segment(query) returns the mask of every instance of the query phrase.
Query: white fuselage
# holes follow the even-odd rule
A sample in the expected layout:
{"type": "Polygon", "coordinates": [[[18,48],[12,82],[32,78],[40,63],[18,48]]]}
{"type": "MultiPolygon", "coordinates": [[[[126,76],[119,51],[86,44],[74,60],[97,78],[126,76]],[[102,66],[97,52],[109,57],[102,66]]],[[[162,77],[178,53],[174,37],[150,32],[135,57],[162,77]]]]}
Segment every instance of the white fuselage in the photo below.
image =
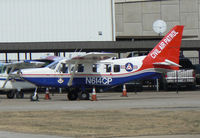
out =
{"type": "Polygon", "coordinates": [[[0,74],[0,90],[5,91],[14,90],[29,89],[37,87],[35,85],[31,83],[21,79],[21,78],[14,79],[13,77],[13,79],[9,79],[7,83],[6,82],[4,89],[3,86],[8,76],[8,74],[0,74]]]}

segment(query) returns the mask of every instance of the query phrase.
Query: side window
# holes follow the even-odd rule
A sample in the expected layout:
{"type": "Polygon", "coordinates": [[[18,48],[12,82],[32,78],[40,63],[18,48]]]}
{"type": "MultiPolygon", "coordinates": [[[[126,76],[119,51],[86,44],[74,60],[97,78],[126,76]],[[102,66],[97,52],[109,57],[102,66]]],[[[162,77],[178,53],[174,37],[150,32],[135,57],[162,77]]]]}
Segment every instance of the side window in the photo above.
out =
{"type": "Polygon", "coordinates": [[[62,64],[61,67],[61,72],[64,73],[68,73],[68,66],[66,64],[62,64]]]}
{"type": "Polygon", "coordinates": [[[6,67],[5,66],[1,66],[0,69],[0,73],[5,73],[6,67]]]}
{"type": "Polygon", "coordinates": [[[7,70],[7,74],[9,74],[12,68],[8,68],[7,70]]]}
{"type": "Polygon", "coordinates": [[[120,65],[114,65],[114,72],[120,72],[120,65]]]}
{"type": "Polygon", "coordinates": [[[78,64],[78,72],[84,72],[84,68],[83,64],[78,64]]]}
{"type": "Polygon", "coordinates": [[[64,73],[68,73],[68,66],[65,65],[67,64],[60,64],[59,68],[58,69],[59,72],[64,73]]]}
{"type": "Polygon", "coordinates": [[[58,63],[59,62],[54,62],[48,66],[50,69],[55,69],[58,63]]]}
{"type": "Polygon", "coordinates": [[[111,72],[111,65],[110,64],[106,64],[106,72],[111,72]]]}
{"type": "Polygon", "coordinates": [[[92,70],[93,72],[97,72],[97,64],[93,64],[92,66],[92,70]]]}

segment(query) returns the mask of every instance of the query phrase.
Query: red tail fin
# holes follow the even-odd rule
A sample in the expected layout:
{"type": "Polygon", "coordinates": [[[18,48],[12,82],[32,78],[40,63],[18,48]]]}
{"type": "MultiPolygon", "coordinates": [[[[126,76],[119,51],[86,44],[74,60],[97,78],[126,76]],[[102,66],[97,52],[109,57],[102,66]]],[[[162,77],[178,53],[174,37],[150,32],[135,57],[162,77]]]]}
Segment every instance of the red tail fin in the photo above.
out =
{"type": "Polygon", "coordinates": [[[147,65],[162,66],[176,66],[176,67],[172,69],[178,69],[179,60],[180,50],[181,43],[183,30],[184,26],[180,26],[178,25],[171,29],[169,33],[158,43],[155,47],[147,56],[144,60],[143,63],[147,65]]]}

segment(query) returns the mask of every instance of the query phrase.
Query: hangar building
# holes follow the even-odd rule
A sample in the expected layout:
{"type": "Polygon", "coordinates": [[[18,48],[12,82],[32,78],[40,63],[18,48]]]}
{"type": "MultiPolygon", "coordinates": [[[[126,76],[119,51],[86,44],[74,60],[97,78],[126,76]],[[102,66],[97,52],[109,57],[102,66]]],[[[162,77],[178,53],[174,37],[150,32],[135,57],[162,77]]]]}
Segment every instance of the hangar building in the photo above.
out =
{"type": "Polygon", "coordinates": [[[20,60],[38,57],[38,54],[32,54],[29,52],[61,52],[60,55],[65,57],[65,52],[74,51],[77,49],[84,51],[113,51],[122,52],[138,50],[150,50],[162,37],[155,33],[152,28],[153,22],[159,19],[164,20],[167,24],[167,33],[173,25],[181,24],[185,26],[182,44],[182,50],[196,50],[191,52],[186,52],[186,56],[192,56],[199,57],[200,41],[199,28],[200,30],[200,0],[66,0],[1,0],[0,3],[0,50],[5,53],[0,54],[0,60],[12,60],[11,57],[20,60]],[[18,53],[13,56],[10,52],[18,53]]]}
{"type": "MultiPolygon", "coordinates": [[[[199,41],[200,39],[200,0],[115,0],[116,28],[116,34],[117,40],[136,40],[134,41],[141,40],[154,40],[158,38],[158,34],[154,32],[152,27],[154,22],[159,19],[164,20],[167,25],[167,31],[162,35],[165,35],[173,26],[178,25],[184,25],[184,33],[183,31],[184,40],[195,40],[193,41],[189,41],[190,45],[187,46],[192,48],[194,46],[200,45],[199,41]]],[[[196,51],[184,52],[184,55],[191,57],[197,57],[199,54],[197,50],[196,51]]],[[[181,42],[184,44],[186,41],[181,42]]]]}
{"type": "MultiPolygon", "coordinates": [[[[29,49],[32,47],[37,47],[37,44],[43,42],[62,42],[85,41],[113,41],[115,40],[114,1],[112,0],[0,0],[0,43],[7,44],[11,44],[10,47],[17,43],[17,44],[22,43],[20,44],[32,43],[29,49]]],[[[17,55],[7,53],[7,60],[16,59],[17,55]]],[[[27,58],[27,52],[25,56],[24,53],[19,55],[21,59],[27,58]]],[[[1,60],[5,60],[4,54],[0,55],[1,60]]],[[[34,53],[31,58],[34,58],[34,53]]]]}

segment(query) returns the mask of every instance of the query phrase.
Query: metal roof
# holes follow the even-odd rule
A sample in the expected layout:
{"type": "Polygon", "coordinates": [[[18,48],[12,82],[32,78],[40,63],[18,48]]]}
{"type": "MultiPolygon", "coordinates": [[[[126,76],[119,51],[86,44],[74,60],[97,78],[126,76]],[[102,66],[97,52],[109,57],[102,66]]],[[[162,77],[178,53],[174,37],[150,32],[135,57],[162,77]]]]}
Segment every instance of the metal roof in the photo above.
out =
{"type": "MultiPolygon", "coordinates": [[[[7,53],[16,52],[14,53],[21,52],[74,52],[75,50],[80,51],[90,52],[95,51],[119,52],[138,51],[145,51],[150,50],[160,41],[158,40],[142,40],[140,41],[99,41],[79,42],[36,42],[16,43],[0,43],[0,51],[3,52],[7,53]]],[[[200,50],[200,40],[183,40],[182,42],[181,49],[184,50],[200,50]]]]}

